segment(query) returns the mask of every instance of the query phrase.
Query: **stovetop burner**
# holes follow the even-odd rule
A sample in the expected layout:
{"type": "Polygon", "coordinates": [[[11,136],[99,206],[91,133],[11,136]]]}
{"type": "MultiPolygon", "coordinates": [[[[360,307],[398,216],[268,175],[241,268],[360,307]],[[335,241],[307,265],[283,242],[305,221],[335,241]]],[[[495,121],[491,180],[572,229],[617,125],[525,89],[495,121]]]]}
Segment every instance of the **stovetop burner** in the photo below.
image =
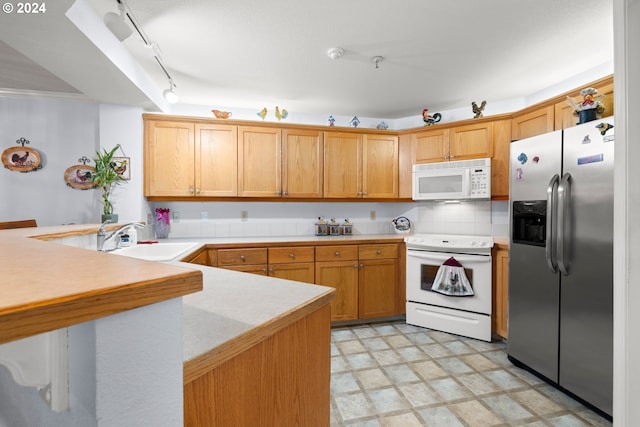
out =
{"type": "Polygon", "coordinates": [[[428,250],[438,252],[466,253],[481,254],[490,254],[493,243],[493,236],[459,235],[420,234],[419,234],[409,236],[405,237],[405,241],[407,249],[428,250]]]}

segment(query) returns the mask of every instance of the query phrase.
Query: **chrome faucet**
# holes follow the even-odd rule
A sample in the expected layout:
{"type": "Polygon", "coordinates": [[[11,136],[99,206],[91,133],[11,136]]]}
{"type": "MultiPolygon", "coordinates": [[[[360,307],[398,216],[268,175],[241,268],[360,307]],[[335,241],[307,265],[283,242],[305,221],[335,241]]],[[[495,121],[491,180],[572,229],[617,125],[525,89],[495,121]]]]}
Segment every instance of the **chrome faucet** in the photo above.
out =
{"type": "Polygon", "coordinates": [[[144,224],[136,222],[128,223],[119,227],[115,230],[109,234],[106,233],[105,228],[106,224],[114,222],[111,220],[107,220],[102,223],[98,232],[97,233],[97,250],[100,251],[106,252],[117,249],[119,245],[119,241],[113,249],[105,249],[105,245],[115,239],[120,237],[124,232],[127,228],[131,227],[140,228],[144,228],[144,224]]]}

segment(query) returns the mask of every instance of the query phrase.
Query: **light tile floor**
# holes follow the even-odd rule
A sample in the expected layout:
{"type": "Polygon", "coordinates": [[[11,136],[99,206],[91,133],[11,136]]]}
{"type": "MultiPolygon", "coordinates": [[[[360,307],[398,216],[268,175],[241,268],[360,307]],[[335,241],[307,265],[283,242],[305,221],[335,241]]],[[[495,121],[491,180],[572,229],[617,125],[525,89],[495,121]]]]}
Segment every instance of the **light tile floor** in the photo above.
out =
{"type": "Polygon", "coordinates": [[[486,426],[573,427],[612,426],[610,422],[531,374],[511,364],[506,357],[506,344],[502,342],[485,342],[409,325],[399,322],[333,328],[332,333],[331,426],[392,427],[432,426],[437,427],[482,427],[486,426]]]}

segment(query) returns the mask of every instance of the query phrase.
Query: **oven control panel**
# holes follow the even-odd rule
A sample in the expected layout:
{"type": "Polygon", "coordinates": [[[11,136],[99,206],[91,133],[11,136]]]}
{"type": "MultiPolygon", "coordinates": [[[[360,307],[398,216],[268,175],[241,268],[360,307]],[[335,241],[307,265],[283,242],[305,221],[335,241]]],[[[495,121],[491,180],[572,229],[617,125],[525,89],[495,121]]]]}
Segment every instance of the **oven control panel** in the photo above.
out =
{"type": "Polygon", "coordinates": [[[420,235],[406,236],[405,242],[408,248],[437,251],[445,251],[450,252],[454,250],[477,250],[481,252],[489,251],[493,246],[493,238],[490,236],[478,236],[428,235],[424,234],[420,235]]]}

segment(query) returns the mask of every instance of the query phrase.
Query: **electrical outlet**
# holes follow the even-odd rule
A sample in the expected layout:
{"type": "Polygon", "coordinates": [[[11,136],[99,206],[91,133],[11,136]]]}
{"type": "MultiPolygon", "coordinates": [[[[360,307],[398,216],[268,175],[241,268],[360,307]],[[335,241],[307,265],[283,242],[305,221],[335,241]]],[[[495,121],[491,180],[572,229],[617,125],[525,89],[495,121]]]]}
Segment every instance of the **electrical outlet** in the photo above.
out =
{"type": "Polygon", "coordinates": [[[242,221],[247,221],[248,217],[248,211],[244,210],[243,209],[240,213],[240,217],[242,221]]]}
{"type": "Polygon", "coordinates": [[[206,211],[202,211],[201,214],[201,222],[206,222],[208,219],[208,212],[206,211]]]}
{"type": "Polygon", "coordinates": [[[374,210],[370,211],[370,219],[371,221],[375,221],[376,219],[376,212],[377,211],[374,210]]]}
{"type": "Polygon", "coordinates": [[[172,214],[174,223],[179,223],[180,221],[180,212],[173,212],[172,214]]]}

